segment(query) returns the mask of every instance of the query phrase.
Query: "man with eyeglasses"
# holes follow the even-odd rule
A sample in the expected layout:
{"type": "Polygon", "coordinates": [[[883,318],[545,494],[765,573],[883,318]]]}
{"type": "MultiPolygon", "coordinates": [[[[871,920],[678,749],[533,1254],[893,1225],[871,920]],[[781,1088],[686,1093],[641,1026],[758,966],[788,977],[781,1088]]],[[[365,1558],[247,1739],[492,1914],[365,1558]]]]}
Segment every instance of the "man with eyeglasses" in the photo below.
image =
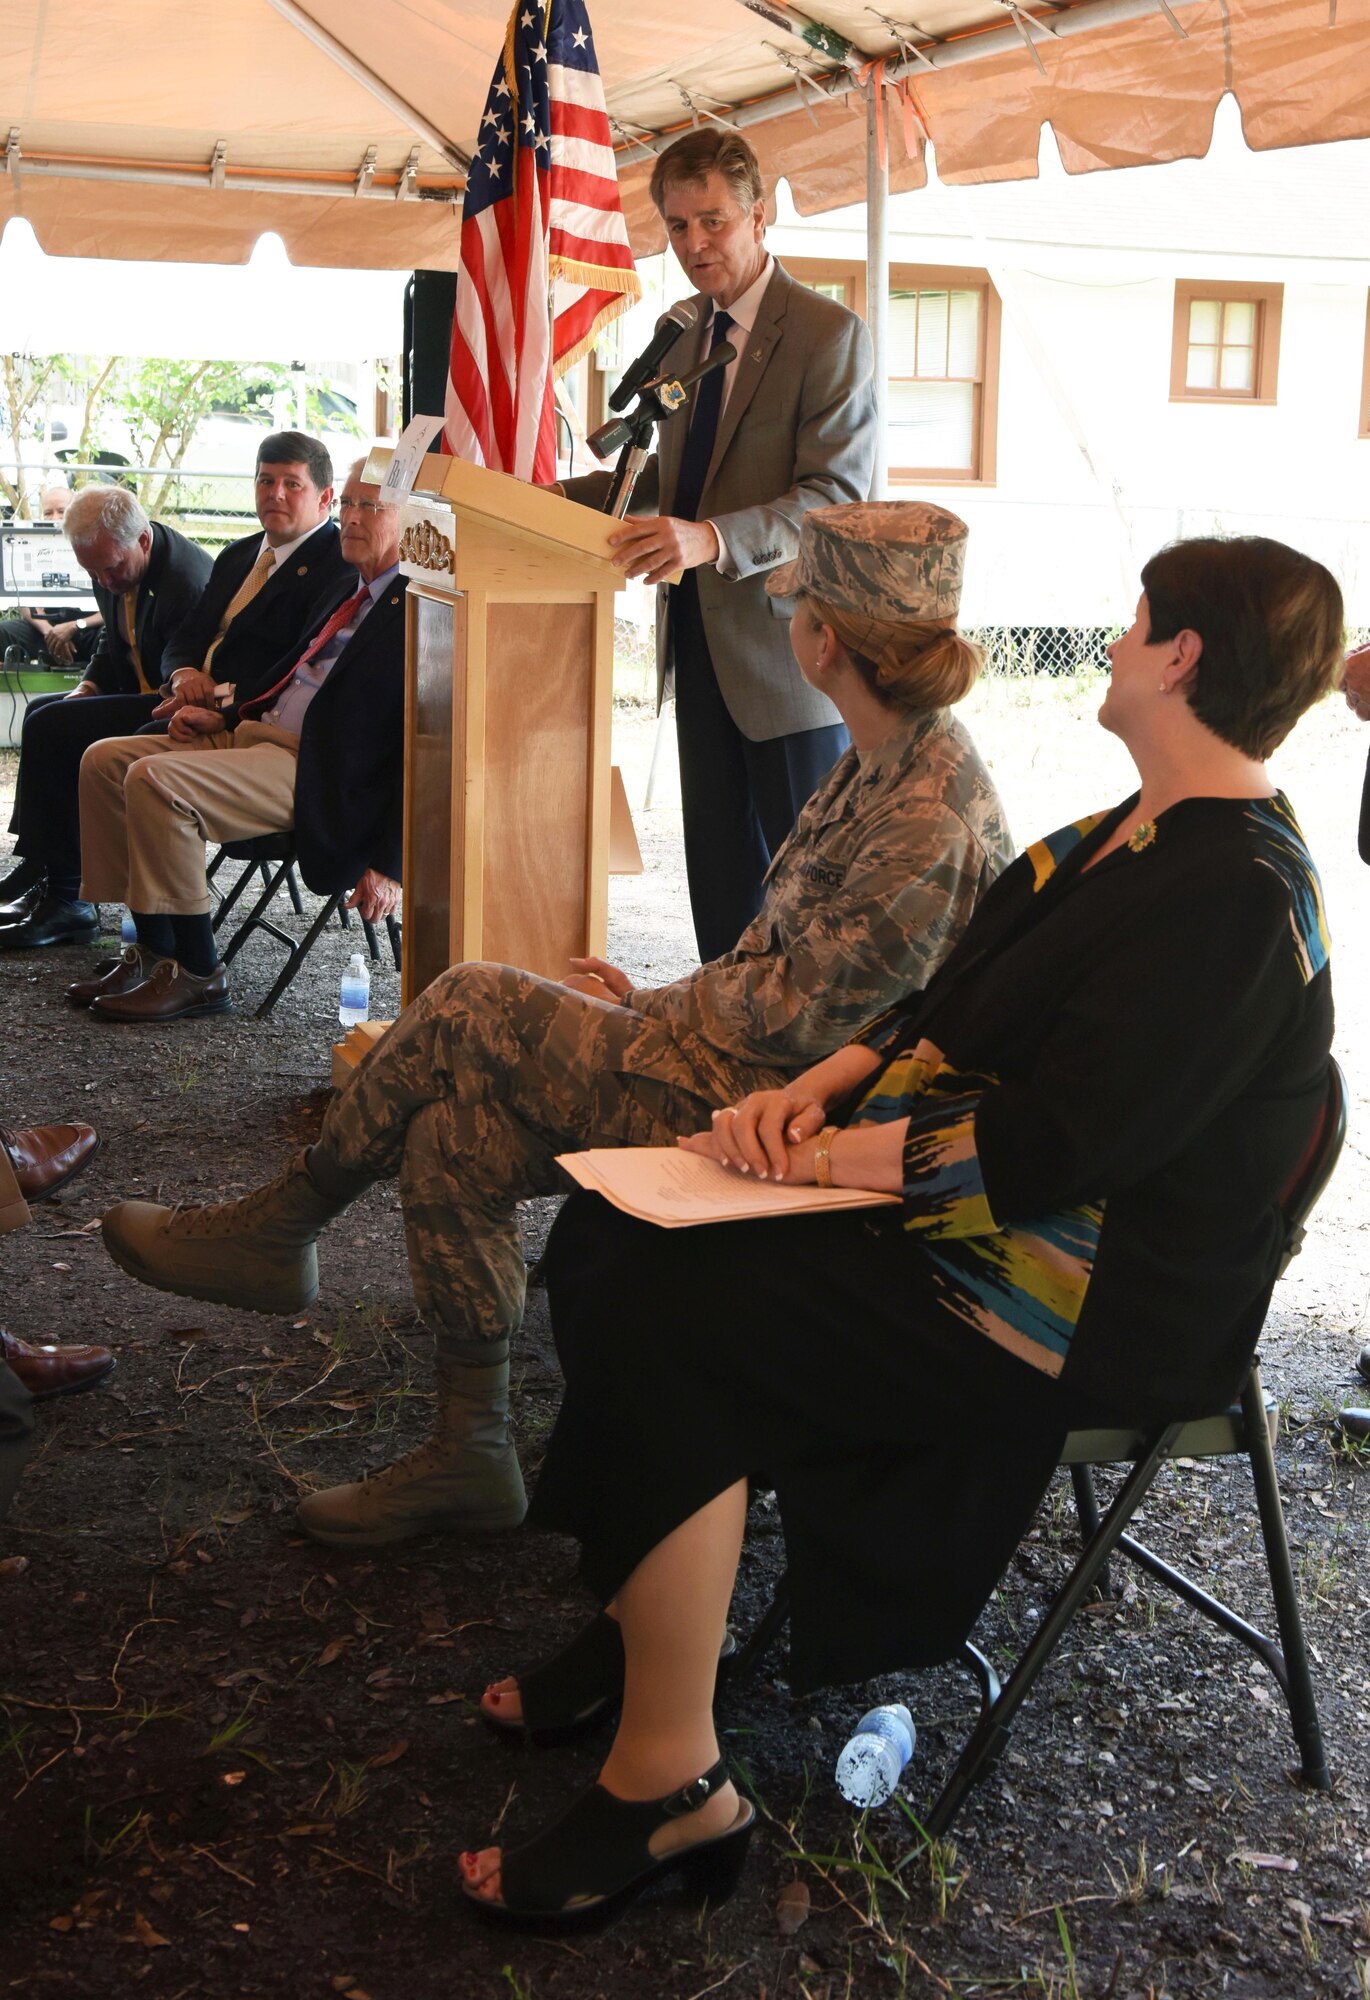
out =
{"type": "Polygon", "coordinates": [[[68,988],[68,998],[104,1021],[153,1022],[226,1012],[231,1002],[210,919],[204,845],[294,829],[301,873],[308,887],[325,896],[350,888],[349,907],[378,922],[398,907],[402,849],[405,580],[398,574],[400,513],[363,479],[360,459],[350,470],[340,502],[344,579],[319,606],[305,643],[225,688],[214,672],[212,689],[178,675],[165,737],[138,735],[95,744],[82,761],[80,780],[83,893],[90,901],[125,901],[138,933],[111,972],[68,988]]]}
{"type": "Polygon", "coordinates": [[[131,732],[170,712],[161,699],[214,701],[214,686],[231,682],[280,657],[316,627],[318,605],[348,573],[331,516],[334,467],[318,439],[291,430],[263,438],[254,475],[254,505],[262,530],[232,543],[211,566],[208,555],[162,523],[151,523],[132,495],[121,488],[87,488],[71,502],[68,537],[92,578],[106,624],[75,693],[30,712],[25,724],[15,824],[20,861],[0,886],[0,951],[93,941],[99,935],[99,910],[79,896],[81,865],[77,798],[80,761],[90,743],[131,732]]]}

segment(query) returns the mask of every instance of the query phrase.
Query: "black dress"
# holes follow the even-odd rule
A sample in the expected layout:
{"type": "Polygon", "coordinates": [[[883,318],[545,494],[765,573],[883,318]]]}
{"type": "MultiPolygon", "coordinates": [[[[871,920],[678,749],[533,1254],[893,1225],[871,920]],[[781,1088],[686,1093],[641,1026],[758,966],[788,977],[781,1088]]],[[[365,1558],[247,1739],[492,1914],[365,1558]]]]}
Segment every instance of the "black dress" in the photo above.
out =
{"type": "Polygon", "coordinates": [[[1318,878],[1286,802],[1195,799],[1162,814],[1149,841],[1083,869],[1134,801],[1037,843],[988,892],[958,948],[924,995],[867,1032],[885,1061],[845,1114],[852,1120],[908,1118],[902,1210],[664,1231],[632,1220],[591,1195],[568,1202],[548,1246],[548,1289],[567,1390],[529,1519],[581,1537],[587,1581],[606,1600],[662,1536],[739,1477],[765,1477],[778,1493],[794,1590],[790,1656],[800,1687],[942,1659],[966,1634],[1021,1536],[1074,1424],[1190,1417],[1221,1407],[1237,1392],[1262,1321],[1282,1241],[1278,1197],[1298,1163],[1322,1105],[1332,1021],[1327,942],[1318,878]]]}

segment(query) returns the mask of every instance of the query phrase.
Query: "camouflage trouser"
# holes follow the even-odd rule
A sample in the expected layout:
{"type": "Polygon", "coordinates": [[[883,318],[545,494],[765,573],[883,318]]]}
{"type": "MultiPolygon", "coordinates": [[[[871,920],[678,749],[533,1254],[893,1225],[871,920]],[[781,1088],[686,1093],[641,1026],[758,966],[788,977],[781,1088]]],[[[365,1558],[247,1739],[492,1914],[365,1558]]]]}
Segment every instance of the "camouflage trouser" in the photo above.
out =
{"type": "Polygon", "coordinates": [[[439,1342],[468,1358],[476,1342],[492,1361],[502,1358],[523,1314],[526,1275],[514,1208],[524,1198],[566,1191],[570,1184],[554,1162],[556,1153],[602,1145],[664,1143],[708,1125],[711,1110],[752,1090],[780,1083],[785,1072],[712,1053],[689,1058],[661,1023],[510,967],[466,962],[434,981],[359,1066],[326,1113],[320,1143],[342,1171],[380,1179],[399,1174],[411,1277],[418,1306],[439,1342]]]}

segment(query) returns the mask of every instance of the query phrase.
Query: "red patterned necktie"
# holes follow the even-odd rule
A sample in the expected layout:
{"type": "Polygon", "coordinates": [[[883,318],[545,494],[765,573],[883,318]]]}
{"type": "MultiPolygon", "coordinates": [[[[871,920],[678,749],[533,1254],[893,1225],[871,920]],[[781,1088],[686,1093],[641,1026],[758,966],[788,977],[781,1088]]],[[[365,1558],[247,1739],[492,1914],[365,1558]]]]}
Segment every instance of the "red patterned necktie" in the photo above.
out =
{"type": "Polygon", "coordinates": [[[370,586],[364,584],[352,597],[344,601],[333,613],[300,657],[278,683],[264,693],[241,704],[239,713],[244,715],[247,709],[267,704],[290,683],[301,668],[310,662],[357,614],[370,597],[370,586]]]}

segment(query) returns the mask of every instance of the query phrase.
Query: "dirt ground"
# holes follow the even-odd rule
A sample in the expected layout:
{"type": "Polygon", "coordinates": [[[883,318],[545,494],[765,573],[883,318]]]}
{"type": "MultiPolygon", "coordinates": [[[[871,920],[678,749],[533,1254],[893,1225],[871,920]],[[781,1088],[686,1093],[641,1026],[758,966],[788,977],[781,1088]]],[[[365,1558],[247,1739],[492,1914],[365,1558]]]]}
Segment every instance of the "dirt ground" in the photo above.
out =
{"type": "MultiPolygon", "coordinates": [[[[1368,891],[1353,837],[1366,739],[1335,702],[1306,723],[1278,765],[1326,875],[1340,1009],[1339,1051],[1353,1083],[1352,1138],[1304,1254],[1280,1289],[1263,1347],[1267,1383],[1283,1406],[1279,1462],[1335,1787],[1317,1795],[1292,1782],[1293,1745],[1278,1689],[1259,1663],[1141,1579],[1079,1619],[1022,1718],[1006,1759],[965,1809],[949,1843],[928,1851],[908,1816],[933,1796],[971,1712],[971,1685],[953,1670],[794,1700],[781,1647],[750,1686],[724,1694],[720,1724],[760,1806],[761,1826],[739,1894],[703,1917],[668,1891],[606,1931],[555,1939],[500,1932],[471,1919],[455,1888],[456,1851],[534,1825],[596,1769],[605,1737],[549,1753],[512,1749],[478,1725],[473,1705],[485,1681],[551,1649],[585,1615],[570,1544],[529,1534],[472,1549],[438,1537],[368,1561],[331,1555],[293,1530],[297,1493],[379,1465],[423,1435],[431,1413],[430,1341],[415,1321],[394,1191],[378,1188],[328,1234],[319,1302],[293,1324],[192,1305],[137,1287],[105,1261],[96,1218],[122,1195],[207,1198],[253,1186],[317,1127],[348,940],[333,931],[269,1023],[250,1016],[275,971],[275,947],[254,943],[234,966],[237,1014],[157,1031],[101,1027],[61,998],[88,958],[69,949],[0,958],[6,1120],[91,1119],[105,1142],[91,1169],[0,1248],[8,1325],[21,1336],[105,1340],[120,1356],[109,1391],[42,1408],[38,1446],[0,1545],[0,1989],[90,2000],[352,1995],[352,2000],[835,1999],[849,1995],[1370,1995],[1369,1467],[1334,1447],[1332,1412],[1358,1397],[1354,1361],[1367,1334],[1368,891]],[[908,1700],[920,1734],[902,1800],[861,1822],[834,1792],[835,1755],[871,1695],[908,1700]]],[[[1093,725],[1098,689],[1057,681],[990,685],[969,706],[1022,840],[1122,794],[1127,760],[1093,725]]],[[[1146,1506],[1146,1533],[1265,1618],[1264,1567],[1242,1468],[1213,1463],[1168,1472],[1146,1506]]],[[[614,883],[612,953],[632,974],[661,980],[691,963],[677,812],[668,776],[653,812],[638,814],[648,872],[614,883]]],[[[1056,1487],[980,1629],[997,1660],[1028,1633],[1075,1544],[1067,1486],[1056,1487]]],[[[518,1353],[518,1434],[526,1468],[535,1473],[560,1390],[542,1295],[535,1293],[518,1353]]],[[[757,1506],[735,1617],[747,1627],[781,1567],[777,1522],[757,1506]]],[[[625,711],[616,738],[635,808],[645,786],[652,722],[625,711]]],[[[373,978],[373,1013],[395,1010],[398,978],[383,968],[373,978]]],[[[554,1204],[525,1211],[531,1255],[554,1204]]]]}

